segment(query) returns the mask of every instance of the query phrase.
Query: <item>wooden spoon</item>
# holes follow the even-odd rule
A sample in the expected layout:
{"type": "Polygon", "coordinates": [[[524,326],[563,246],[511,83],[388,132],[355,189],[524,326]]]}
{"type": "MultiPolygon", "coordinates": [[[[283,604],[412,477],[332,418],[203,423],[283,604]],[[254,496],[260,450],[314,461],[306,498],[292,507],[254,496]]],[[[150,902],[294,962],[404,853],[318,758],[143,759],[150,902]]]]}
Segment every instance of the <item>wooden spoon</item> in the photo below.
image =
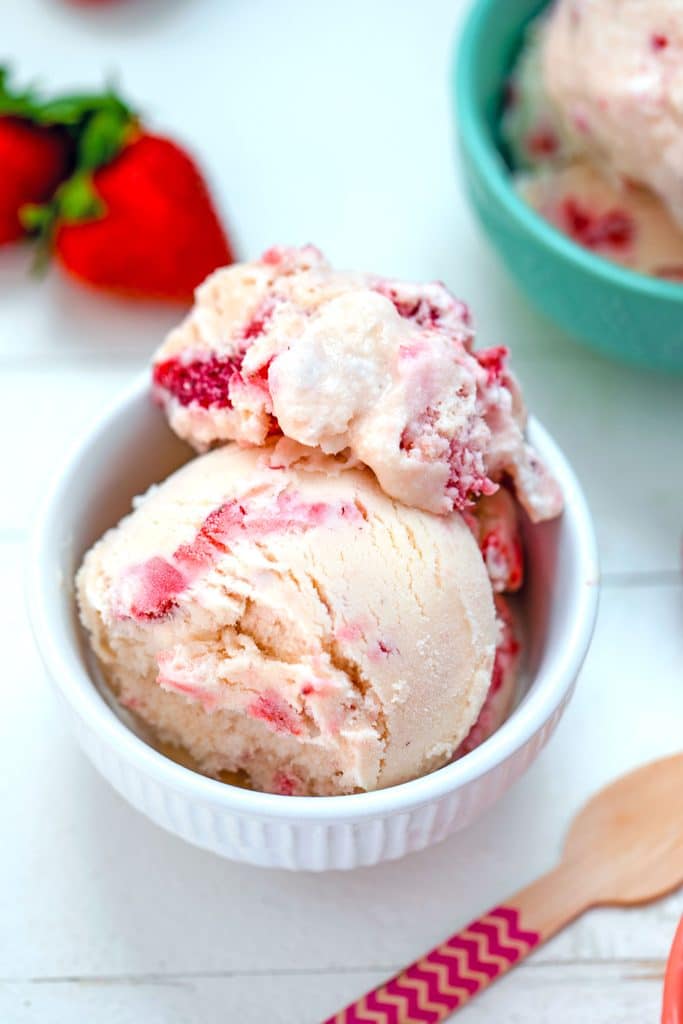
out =
{"type": "Polygon", "coordinates": [[[683,885],[683,753],[642,767],[611,783],[592,798],[576,816],[568,833],[560,865],[512,898],[451,937],[378,988],[323,1023],[328,1024],[438,1024],[580,914],[592,907],[609,905],[628,906],[655,900],[683,885]]]}

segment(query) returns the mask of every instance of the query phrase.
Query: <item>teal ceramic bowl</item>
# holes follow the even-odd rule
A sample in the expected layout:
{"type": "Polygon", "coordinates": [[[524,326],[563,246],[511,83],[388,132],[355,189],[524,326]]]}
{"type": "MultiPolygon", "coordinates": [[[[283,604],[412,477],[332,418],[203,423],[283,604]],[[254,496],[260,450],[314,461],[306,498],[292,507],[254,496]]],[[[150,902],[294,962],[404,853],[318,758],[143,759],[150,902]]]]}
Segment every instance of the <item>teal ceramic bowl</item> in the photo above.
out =
{"type": "Polygon", "coordinates": [[[474,0],[458,46],[453,82],[461,153],[468,192],[481,223],[512,274],[531,302],[572,336],[604,354],[649,367],[683,372],[683,286],[623,269],[583,249],[543,220],[516,195],[498,131],[504,84],[523,37],[526,24],[546,6],[545,0],[474,0]]]}

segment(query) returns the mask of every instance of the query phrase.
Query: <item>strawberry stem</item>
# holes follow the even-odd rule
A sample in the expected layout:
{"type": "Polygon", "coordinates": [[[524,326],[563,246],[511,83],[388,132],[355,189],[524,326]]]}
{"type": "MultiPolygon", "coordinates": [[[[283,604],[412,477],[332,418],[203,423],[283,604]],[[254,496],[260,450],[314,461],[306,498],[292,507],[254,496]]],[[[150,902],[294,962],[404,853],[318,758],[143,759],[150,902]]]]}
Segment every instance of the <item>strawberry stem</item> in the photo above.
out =
{"type": "Polygon", "coordinates": [[[88,220],[105,215],[105,208],[94,187],[92,175],[99,168],[111,162],[138,131],[138,116],[116,93],[110,85],[101,93],[68,94],[46,99],[33,88],[20,91],[10,88],[8,67],[0,66],[0,116],[20,117],[40,126],[62,129],[72,140],[75,152],[74,168],[70,177],[61,183],[48,203],[41,205],[28,204],[20,210],[20,218],[26,229],[38,239],[38,264],[45,261],[58,222],[70,222],[88,220]]]}
{"type": "Polygon", "coordinates": [[[34,270],[43,270],[47,264],[54,235],[58,223],[85,221],[99,218],[105,214],[106,208],[95,189],[90,171],[86,169],[78,169],[59,186],[50,202],[43,204],[25,204],[20,211],[20,219],[26,229],[37,241],[36,257],[34,263],[34,270]]]}

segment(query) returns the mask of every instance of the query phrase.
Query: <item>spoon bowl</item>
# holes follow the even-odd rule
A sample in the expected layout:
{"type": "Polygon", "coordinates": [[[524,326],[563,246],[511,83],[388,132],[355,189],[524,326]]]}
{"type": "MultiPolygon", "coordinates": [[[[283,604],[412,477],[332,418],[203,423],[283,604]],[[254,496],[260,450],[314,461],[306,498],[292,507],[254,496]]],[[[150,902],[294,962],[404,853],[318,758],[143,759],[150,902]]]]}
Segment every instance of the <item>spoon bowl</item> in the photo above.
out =
{"type": "Polygon", "coordinates": [[[665,895],[683,884],[683,753],[642,766],[603,788],[578,813],[569,830],[564,850],[563,862],[582,866],[589,873],[596,895],[594,903],[628,906],[649,901],[665,895]]]}

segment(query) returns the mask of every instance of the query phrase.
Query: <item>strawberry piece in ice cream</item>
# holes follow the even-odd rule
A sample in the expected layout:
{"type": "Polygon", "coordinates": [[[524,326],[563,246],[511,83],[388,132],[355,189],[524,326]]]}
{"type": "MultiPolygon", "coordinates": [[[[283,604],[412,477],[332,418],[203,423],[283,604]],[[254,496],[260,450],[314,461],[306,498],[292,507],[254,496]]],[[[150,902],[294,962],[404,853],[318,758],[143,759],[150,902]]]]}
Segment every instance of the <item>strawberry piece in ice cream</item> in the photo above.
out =
{"type": "Polygon", "coordinates": [[[178,359],[170,359],[155,366],[153,376],[155,386],[171,395],[176,401],[185,406],[195,403],[205,409],[213,407],[222,408],[230,404],[229,393],[230,383],[238,377],[242,360],[237,356],[221,359],[213,356],[207,359],[185,362],[178,359]]]}
{"type": "Polygon", "coordinates": [[[644,189],[611,180],[586,161],[518,176],[517,186],[521,196],[547,220],[579,244],[602,256],[631,269],[644,273],[666,277],[665,268],[683,265],[683,232],[656,196],[644,189]]]}
{"type": "Polygon", "coordinates": [[[516,504],[509,490],[503,486],[494,495],[480,498],[472,512],[467,514],[467,520],[478,542],[494,592],[513,592],[519,590],[522,585],[524,576],[523,551],[516,504]]]}

